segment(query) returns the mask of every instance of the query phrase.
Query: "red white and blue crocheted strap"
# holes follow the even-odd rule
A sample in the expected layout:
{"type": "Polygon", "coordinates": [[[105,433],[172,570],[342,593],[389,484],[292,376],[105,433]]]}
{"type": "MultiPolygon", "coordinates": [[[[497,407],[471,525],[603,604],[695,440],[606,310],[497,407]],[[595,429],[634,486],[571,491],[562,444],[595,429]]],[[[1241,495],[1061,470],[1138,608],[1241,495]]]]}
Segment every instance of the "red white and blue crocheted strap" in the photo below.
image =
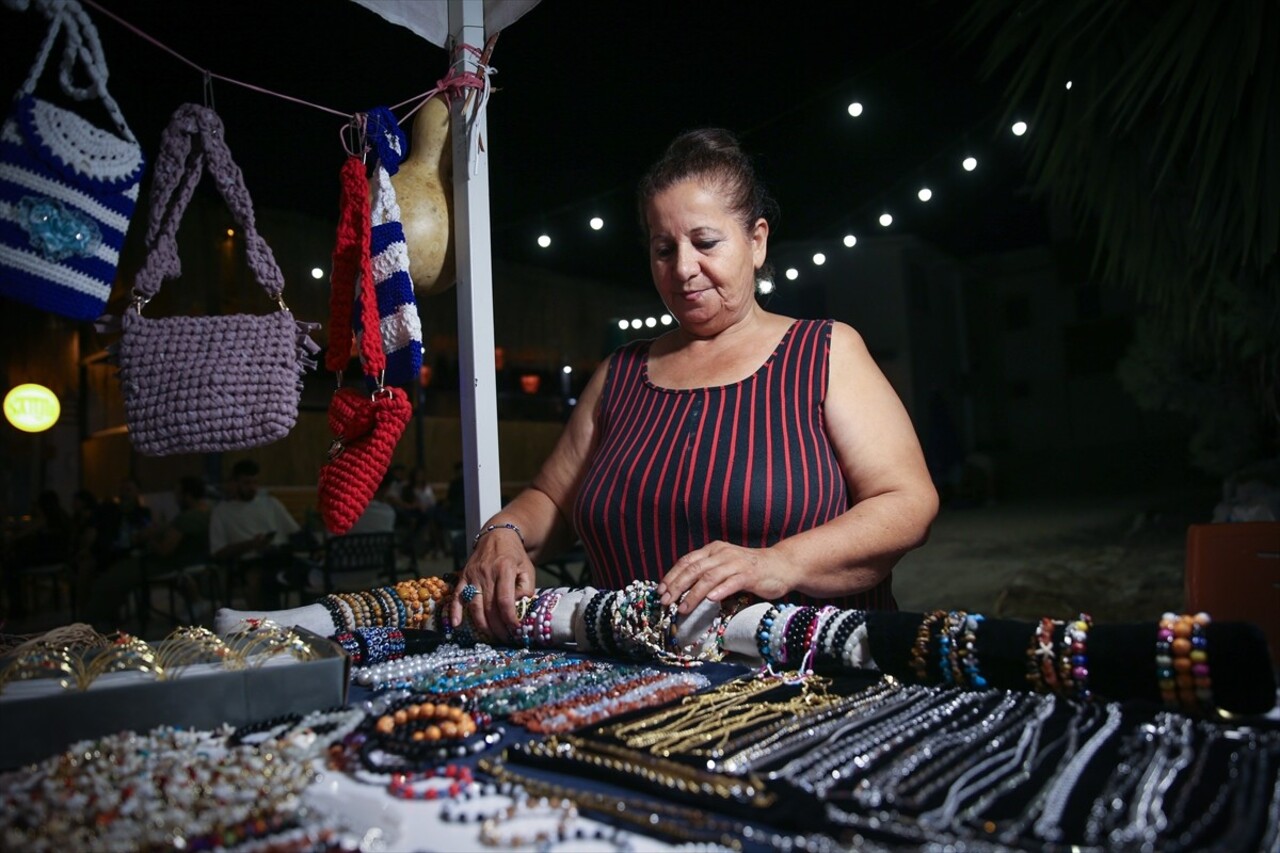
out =
{"type": "MultiPolygon", "coordinates": [[[[368,138],[377,157],[373,182],[370,250],[380,324],[381,345],[386,355],[385,384],[401,385],[416,381],[420,372],[423,351],[421,325],[410,275],[408,250],[394,187],[389,176],[397,171],[408,143],[393,114],[383,106],[370,111],[367,116],[368,138]]],[[[364,326],[357,314],[352,324],[362,335],[364,326]]]]}
{"type": "Polygon", "coordinates": [[[136,278],[134,293],[144,301],[154,297],[164,280],[178,277],[182,272],[175,238],[179,224],[206,166],[244,234],[247,262],[256,279],[272,299],[281,302],[284,280],[270,247],[257,232],[253,206],[240,169],[233,160],[224,138],[224,128],[218,115],[210,108],[188,102],[176,110],[162,135],[161,146],[154,163],[150,202],[150,218],[146,237],[147,257],[136,278]]]}

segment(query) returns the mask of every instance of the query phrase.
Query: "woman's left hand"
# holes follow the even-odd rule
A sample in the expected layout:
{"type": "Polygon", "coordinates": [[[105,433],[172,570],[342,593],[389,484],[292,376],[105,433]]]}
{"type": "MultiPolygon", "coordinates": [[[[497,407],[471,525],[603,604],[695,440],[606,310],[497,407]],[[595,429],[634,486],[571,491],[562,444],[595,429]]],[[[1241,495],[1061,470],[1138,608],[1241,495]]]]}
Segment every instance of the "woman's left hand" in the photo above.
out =
{"type": "Polygon", "coordinates": [[[681,557],[664,576],[658,587],[663,607],[678,600],[680,614],[688,614],[705,599],[720,602],[740,592],[748,592],[768,601],[780,598],[793,589],[788,581],[789,565],[768,548],[750,548],[734,545],[724,541],[714,541],[681,557]]]}

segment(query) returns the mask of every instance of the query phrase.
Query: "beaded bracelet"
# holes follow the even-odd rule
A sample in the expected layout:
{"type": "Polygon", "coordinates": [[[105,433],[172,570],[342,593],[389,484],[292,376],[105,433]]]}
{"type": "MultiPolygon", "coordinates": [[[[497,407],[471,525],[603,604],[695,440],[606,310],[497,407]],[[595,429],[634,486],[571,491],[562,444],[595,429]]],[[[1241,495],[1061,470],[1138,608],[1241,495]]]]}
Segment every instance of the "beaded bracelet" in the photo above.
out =
{"type": "Polygon", "coordinates": [[[981,674],[976,653],[977,633],[979,627],[985,617],[980,614],[968,614],[965,619],[963,642],[961,653],[963,667],[969,688],[984,689],[989,685],[987,679],[981,674]]]}
{"type": "Polygon", "coordinates": [[[929,683],[928,674],[928,657],[933,625],[946,616],[946,611],[939,609],[925,615],[922,619],[917,631],[916,638],[912,646],[910,664],[919,683],[929,683]]]}
{"type": "Polygon", "coordinates": [[[1038,623],[1027,652],[1027,679],[1037,693],[1058,692],[1058,682],[1054,648],[1054,633],[1057,622],[1049,617],[1042,617],[1038,623]]]}
{"type": "Polygon", "coordinates": [[[552,619],[555,608],[564,594],[558,591],[548,591],[539,595],[522,619],[517,629],[517,636],[525,648],[530,648],[536,639],[539,646],[548,647],[552,645],[552,619]]]}
{"type": "Polygon", "coordinates": [[[1092,693],[1089,687],[1089,675],[1087,655],[1087,637],[1093,621],[1088,613],[1081,613],[1076,620],[1068,623],[1064,629],[1064,653],[1061,665],[1063,673],[1063,682],[1070,685],[1072,691],[1077,699],[1089,702],[1092,698],[1092,693]]]}
{"type": "Polygon", "coordinates": [[[952,610],[948,612],[941,624],[938,637],[939,649],[939,667],[942,683],[948,686],[963,686],[963,676],[960,664],[960,644],[963,627],[967,614],[963,611],[952,610]]]}
{"type": "Polygon", "coordinates": [[[502,523],[500,524],[492,524],[487,526],[473,537],[473,545],[479,542],[480,539],[492,532],[499,530],[510,530],[516,533],[523,547],[526,543],[521,530],[515,523],[502,523]]]}
{"type": "Polygon", "coordinates": [[[809,631],[815,623],[818,615],[818,608],[810,606],[800,606],[788,621],[784,630],[783,642],[784,656],[785,660],[799,662],[807,645],[809,631]]]}
{"type": "Polygon", "coordinates": [[[780,615],[780,611],[777,606],[771,605],[762,616],[757,627],[756,637],[759,654],[765,666],[771,666],[774,662],[771,652],[772,633],[775,623],[780,615]]]}
{"type": "Polygon", "coordinates": [[[787,661],[785,642],[788,629],[791,621],[800,610],[800,605],[785,603],[779,606],[779,615],[775,621],[775,629],[771,632],[770,641],[770,650],[772,660],[781,665],[786,665],[787,661]]]}
{"type": "Polygon", "coordinates": [[[621,596],[621,591],[613,590],[606,595],[601,607],[601,626],[598,633],[601,643],[601,650],[607,657],[620,657],[620,651],[613,621],[608,615],[613,612],[615,600],[621,596]]]}
{"type": "Polygon", "coordinates": [[[430,800],[461,797],[465,791],[474,789],[476,785],[472,770],[466,765],[449,764],[427,770],[409,773],[393,773],[387,785],[387,792],[396,798],[430,800]],[[433,780],[444,780],[445,784],[419,787],[419,783],[433,780]]]}
{"type": "Polygon", "coordinates": [[[583,612],[583,621],[586,640],[590,651],[597,652],[601,651],[599,620],[599,616],[606,594],[602,591],[596,591],[588,600],[583,612]]]}
{"type": "Polygon", "coordinates": [[[361,639],[357,637],[355,633],[349,631],[346,631],[333,635],[332,639],[342,648],[350,660],[353,666],[361,666],[365,661],[365,649],[361,639]]]}
{"type": "Polygon", "coordinates": [[[1166,705],[1192,712],[1209,709],[1213,706],[1210,674],[1207,651],[1207,640],[1204,636],[1203,627],[1211,622],[1209,615],[1202,612],[1194,615],[1165,612],[1161,618],[1157,634],[1156,652],[1157,680],[1162,699],[1166,705]]]}
{"type": "Polygon", "coordinates": [[[404,656],[406,641],[403,631],[395,626],[390,628],[371,628],[359,629],[354,633],[358,636],[363,638],[366,652],[363,663],[370,665],[396,660],[404,656]]]}
{"type": "Polygon", "coordinates": [[[327,595],[321,597],[316,601],[329,613],[334,629],[334,633],[344,632],[350,630],[344,615],[337,602],[332,596],[327,595]]]}

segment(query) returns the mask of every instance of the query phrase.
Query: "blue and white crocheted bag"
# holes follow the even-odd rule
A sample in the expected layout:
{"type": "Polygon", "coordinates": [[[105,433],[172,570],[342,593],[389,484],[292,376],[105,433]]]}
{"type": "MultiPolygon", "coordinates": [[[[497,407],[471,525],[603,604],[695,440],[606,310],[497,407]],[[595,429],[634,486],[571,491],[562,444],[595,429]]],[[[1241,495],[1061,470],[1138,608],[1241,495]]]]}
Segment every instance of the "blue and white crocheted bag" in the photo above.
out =
{"type": "MultiPolygon", "coordinates": [[[[423,356],[422,330],[409,269],[409,256],[400,213],[390,175],[395,174],[407,148],[407,140],[392,113],[384,107],[369,111],[367,118],[368,138],[378,156],[372,186],[370,250],[381,330],[382,343],[386,358],[384,381],[386,385],[404,385],[418,380],[423,356]]],[[[355,326],[359,328],[359,312],[354,313],[355,326]]]]}
{"type": "Polygon", "coordinates": [[[106,89],[107,69],[95,27],[76,0],[46,0],[35,5],[50,18],[50,28],[29,75],[15,99],[13,110],[0,128],[0,295],[76,320],[92,320],[102,315],[114,281],[122,245],[136,206],[144,163],[143,151],[106,89]],[[60,32],[65,42],[59,78],[63,93],[78,101],[101,100],[120,135],[99,128],[76,113],[35,96],[36,85],[60,32]],[[77,64],[83,65],[91,82],[79,88],[71,80],[77,64]]]}

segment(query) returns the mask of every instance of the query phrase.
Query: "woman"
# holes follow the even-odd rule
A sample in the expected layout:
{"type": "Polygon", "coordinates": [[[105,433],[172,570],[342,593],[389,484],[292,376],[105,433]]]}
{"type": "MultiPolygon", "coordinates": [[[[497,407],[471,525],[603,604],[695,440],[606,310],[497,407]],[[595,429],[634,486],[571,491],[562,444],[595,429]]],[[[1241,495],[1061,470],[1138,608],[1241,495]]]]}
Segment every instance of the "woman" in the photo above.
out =
{"type": "Polygon", "coordinates": [[[756,279],[766,260],[772,204],[733,135],[720,129],[692,131],[677,138],[640,184],[638,201],[655,287],[678,326],[657,339],[624,346],[596,371],[553,452],[531,485],[483,526],[457,588],[475,587],[454,600],[449,616],[457,625],[465,607],[477,628],[497,634],[518,626],[515,600],[534,591],[535,566],[581,537],[597,585],[616,589],[635,577],[658,581],[662,602],[687,613],[705,599],[719,602],[743,592],[769,600],[811,597],[844,607],[895,608],[889,573],[902,555],[923,543],[939,505],[916,435],[904,407],[853,329],[839,322],[800,320],[767,312],[756,301],[756,279]]]}

